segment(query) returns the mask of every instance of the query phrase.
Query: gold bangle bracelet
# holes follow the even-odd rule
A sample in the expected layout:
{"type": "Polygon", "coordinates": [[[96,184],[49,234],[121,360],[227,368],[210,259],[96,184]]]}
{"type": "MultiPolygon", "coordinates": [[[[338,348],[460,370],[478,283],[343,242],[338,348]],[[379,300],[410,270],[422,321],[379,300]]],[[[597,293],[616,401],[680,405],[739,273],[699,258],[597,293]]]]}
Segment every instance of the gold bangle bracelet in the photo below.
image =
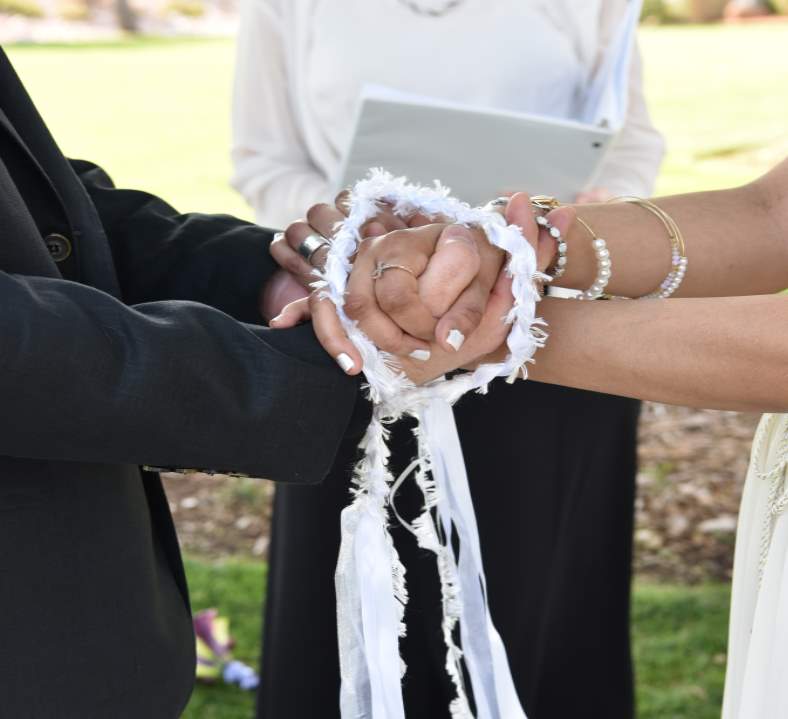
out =
{"type": "Polygon", "coordinates": [[[641,298],[668,298],[679,288],[686,274],[688,260],[686,254],[686,247],[682,232],[673,218],[664,210],[649,200],[632,196],[615,197],[608,202],[624,202],[636,205],[646,210],[658,218],[665,228],[671,244],[671,268],[667,276],[657,289],[641,298]]]}

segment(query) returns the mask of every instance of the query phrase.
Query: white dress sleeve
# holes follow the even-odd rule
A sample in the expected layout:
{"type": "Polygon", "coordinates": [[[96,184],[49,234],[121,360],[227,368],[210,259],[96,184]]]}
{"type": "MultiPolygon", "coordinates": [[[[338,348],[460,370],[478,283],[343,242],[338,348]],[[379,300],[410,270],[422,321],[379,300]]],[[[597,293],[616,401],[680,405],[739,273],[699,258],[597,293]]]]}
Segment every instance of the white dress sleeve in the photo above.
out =
{"type": "Polygon", "coordinates": [[[628,109],[625,123],[607,154],[595,183],[595,187],[608,189],[615,195],[623,195],[630,194],[648,197],[653,193],[654,185],[665,151],[664,140],[653,124],[647,106],[642,85],[642,65],[639,47],[635,44],[630,72],[628,109]]]}
{"type": "Polygon", "coordinates": [[[643,73],[639,47],[635,45],[629,81],[629,102],[626,120],[608,153],[603,163],[595,183],[597,187],[608,189],[615,195],[637,195],[648,198],[654,191],[654,185],[665,150],[665,142],[651,120],[643,91],[643,73]]]}
{"type": "Polygon", "coordinates": [[[330,198],[330,183],[311,162],[295,118],[288,88],[286,35],[282,15],[275,0],[242,0],[232,110],[232,160],[234,170],[231,183],[253,207],[258,224],[280,228],[301,217],[311,205],[330,198]]]}

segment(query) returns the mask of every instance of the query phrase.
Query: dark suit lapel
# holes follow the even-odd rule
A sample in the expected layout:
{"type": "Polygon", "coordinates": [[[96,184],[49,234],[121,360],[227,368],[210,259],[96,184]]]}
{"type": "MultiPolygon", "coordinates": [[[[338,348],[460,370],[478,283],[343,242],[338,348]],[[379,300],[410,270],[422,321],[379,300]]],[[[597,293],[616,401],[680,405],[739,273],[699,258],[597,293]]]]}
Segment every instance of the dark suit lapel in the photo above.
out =
{"type": "Polygon", "coordinates": [[[3,224],[0,234],[0,269],[16,273],[56,278],[60,277],[60,273],[48,250],[26,205],[4,163],[0,157],[0,214],[3,224]],[[5,236],[10,230],[12,234],[5,236]]]}
{"type": "Polygon", "coordinates": [[[16,132],[7,116],[0,106],[0,123],[5,129],[8,132],[20,142],[21,140],[16,132]]]}
{"type": "Polygon", "coordinates": [[[44,182],[50,187],[62,210],[63,214],[67,216],[66,208],[60,195],[42,166],[18,132],[0,105],[0,129],[8,133],[12,139],[35,167],[41,176],[44,182]]]}
{"type": "MultiPolygon", "coordinates": [[[[52,164],[52,159],[61,154],[55,142],[12,66],[4,51],[0,48],[0,124],[7,131],[33,163],[54,192],[62,206],[65,204],[57,191],[49,174],[52,168],[43,166],[52,164]]],[[[63,157],[63,163],[67,163],[63,157]]]]}

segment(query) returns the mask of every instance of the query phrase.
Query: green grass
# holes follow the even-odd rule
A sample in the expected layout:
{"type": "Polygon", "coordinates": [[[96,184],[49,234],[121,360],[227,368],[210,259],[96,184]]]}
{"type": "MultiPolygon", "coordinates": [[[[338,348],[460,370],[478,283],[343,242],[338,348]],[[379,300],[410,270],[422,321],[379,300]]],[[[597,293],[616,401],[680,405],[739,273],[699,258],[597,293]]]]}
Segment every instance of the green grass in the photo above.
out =
{"type": "Polygon", "coordinates": [[[636,586],[633,605],[633,647],[636,667],[637,693],[640,719],[718,719],[723,695],[730,587],[715,585],[692,587],[680,587],[644,584],[636,586]]]}
{"type": "MultiPolygon", "coordinates": [[[[729,588],[721,586],[678,587],[645,584],[636,586],[633,607],[633,640],[637,671],[637,687],[640,719],[717,719],[722,695],[729,595],[729,588]]],[[[211,564],[192,559],[186,563],[195,608],[217,607],[231,619],[231,631],[238,641],[236,657],[254,665],[258,659],[262,594],[266,570],[260,563],[230,562],[211,564]]],[[[253,696],[236,689],[222,686],[197,686],[184,719],[251,719],[253,707],[253,696]]]]}
{"type": "MultiPolygon", "coordinates": [[[[233,656],[256,667],[259,658],[262,598],[265,579],[265,565],[261,563],[243,562],[208,563],[190,559],[186,563],[192,602],[195,611],[211,607],[219,608],[223,616],[230,617],[230,630],[237,643],[233,656]]],[[[198,685],[183,719],[252,719],[253,695],[236,688],[223,685],[198,685]]]]}
{"type": "Polygon", "coordinates": [[[228,40],[168,41],[142,39],[112,44],[97,43],[83,46],[16,46],[9,51],[13,62],[66,155],[93,160],[106,168],[118,185],[145,189],[160,195],[181,209],[230,213],[247,217],[251,214],[242,199],[227,186],[231,168],[229,158],[229,114],[234,46],[228,40]]]}
{"type": "Polygon", "coordinates": [[[787,28],[783,23],[761,25],[677,26],[662,28],[644,28],[641,34],[646,82],[646,93],[655,123],[666,137],[668,152],[657,186],[657,194],[670,194],[735,186],[753,179],[788,155],[788,129],[784,120],[788,115],[788,63],[783,61],[787,28]]]}

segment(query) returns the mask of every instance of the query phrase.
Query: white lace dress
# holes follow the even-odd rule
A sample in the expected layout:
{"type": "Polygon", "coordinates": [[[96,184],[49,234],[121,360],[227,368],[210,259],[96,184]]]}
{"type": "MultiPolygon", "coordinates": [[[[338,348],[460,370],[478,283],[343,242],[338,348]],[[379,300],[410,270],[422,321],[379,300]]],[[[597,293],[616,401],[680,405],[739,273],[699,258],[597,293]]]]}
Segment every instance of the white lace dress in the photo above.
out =
{"type": "Polygon", "coordinates": [[[752,457],[742,499],[736,543],[723,719],[775,719],[788,717],[788,515],[788,415],[765,415],[760,424],[754,441],[752,457]]]}

